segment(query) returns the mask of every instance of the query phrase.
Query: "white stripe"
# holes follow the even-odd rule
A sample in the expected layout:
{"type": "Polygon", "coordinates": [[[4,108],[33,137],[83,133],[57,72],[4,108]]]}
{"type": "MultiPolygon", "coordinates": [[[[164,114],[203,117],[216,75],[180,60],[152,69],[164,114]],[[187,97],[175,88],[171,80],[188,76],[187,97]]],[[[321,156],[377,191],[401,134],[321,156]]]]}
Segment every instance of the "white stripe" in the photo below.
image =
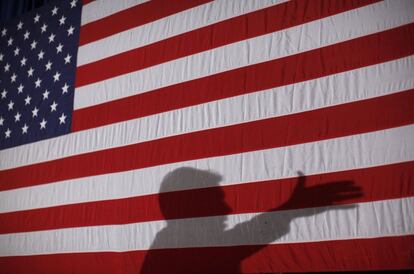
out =
{"type": "Polygon", "coordinates": [[[263,0],[259,1],[241,0],[220,0],[202,5],[165,17],[153,22],[128,30],[113,35],[95,42],[79,47],[77,66],[80,66],[89,63],[133,49],[157,42],[165,39],[231,18],[268,7],[288,1],[286,0],[263,0]]]}
{"type": "Polygon", "coordinates": [[[283,57],[329,45],[414,22],[414,1],[404,0],[382,2],[302,25],[235,43],[171,61],[141,70],[119,76],[75,89],[74,108],[79,109],[145,92],[183,82],[207,76],[245,66],[283,57]]]}
{"type": "MultiPolygon", "coordinates": [[[[318,174],[384,165],[414,160],[414,125],[369,133],[338,138],[290,146],[238,154],[175,163],[134,170],[75,179],[48,184],[5,191],[0,192],[0,213],[76,203],[123,198],[158,193],[163,179],[167,173],[181,167],[191,167],[204,170],[210,170],[223,176],[220,186],[230,185],[258,181],[295,177],[298,170],[302,171],[306,174],[318,174]]],[[[212,186],[204,182],[197,182],[187,185],[177,186],[169,191],[207,187],[212,186]]]]}
{"type": "Polygon", "coordinates": [[[167,112],[146,117],[82,131],[59,137],[0,151],[0,170],[22,166],[115,147],[206,129],[219,127],[295,113],[348,102],[352,102],[414,88],[414,56],[380,64],[304,82],[250,94],[230,98],[167,112]],[[206,119],[206,115],[210,116],[206,119]]]}
{"type": "Polygon", "coordinates": [[[149,1],[150,0],[124,0],[120,1],[108,0],[101,0],[97,1],[94,1],[86,5],[84,5],[82,10],[81,25],[84,25],[98,20],[127,9],[149,1]]]}
{"type": "Polygon", "coordinates": [[[352,206],[335,206],[316,209],[309,209],[293,210],[260,214],[247,214],[229,215],[226,223],[235,229],[223,232],[221,225],[224,220],[223,216],[172,220],[168,222],[168,228],[158,235],[158,239],[154,243],[157,233],[167,226],[166,221],[157,221],[119,225],[96,226],[0,235],[0,256],[9,256],[84,252],[147,250],[154,241],[153,248],[165,248],[227,246],[257,244],[270,244],[295,243],[380,237],[409,235],[414,233],[414,198],[398,199],[356,204],[352,206]]]}

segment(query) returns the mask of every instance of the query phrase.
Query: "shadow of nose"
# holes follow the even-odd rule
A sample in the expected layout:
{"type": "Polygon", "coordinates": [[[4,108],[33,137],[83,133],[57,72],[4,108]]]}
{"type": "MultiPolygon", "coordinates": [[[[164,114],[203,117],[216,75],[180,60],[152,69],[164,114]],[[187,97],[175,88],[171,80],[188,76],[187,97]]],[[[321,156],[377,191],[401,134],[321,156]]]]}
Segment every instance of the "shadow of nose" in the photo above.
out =
{"type": "Polygon", "coordinates": [[[227,203],[225,200],[224,200],[220,201],[220,202],[222,209],[223,215],[231,214],[232,213],[232,209],[227,203]]]}

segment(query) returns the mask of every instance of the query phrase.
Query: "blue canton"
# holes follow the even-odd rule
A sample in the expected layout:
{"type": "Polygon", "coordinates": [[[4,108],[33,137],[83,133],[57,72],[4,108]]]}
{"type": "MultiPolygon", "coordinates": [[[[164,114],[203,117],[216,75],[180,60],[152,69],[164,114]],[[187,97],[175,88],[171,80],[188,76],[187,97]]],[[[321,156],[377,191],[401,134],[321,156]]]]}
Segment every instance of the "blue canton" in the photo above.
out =
{"type": "Polygon", "coordinates": [[[76,0],[52,2],[0,27],[0,149],[3,149],[65,134],[70,132],[73,104],[77,53],[81,13],[81,0],[76,0]]]}

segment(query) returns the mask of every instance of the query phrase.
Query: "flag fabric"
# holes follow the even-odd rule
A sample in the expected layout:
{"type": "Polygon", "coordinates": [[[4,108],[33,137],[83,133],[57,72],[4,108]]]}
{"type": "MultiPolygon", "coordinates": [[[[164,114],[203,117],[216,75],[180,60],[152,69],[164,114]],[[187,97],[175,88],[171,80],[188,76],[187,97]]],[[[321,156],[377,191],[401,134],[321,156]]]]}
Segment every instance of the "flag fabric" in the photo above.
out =
{"type": "Polygon", "coordinates": [[[53,9],[40,9],[35,13],[24,16],[2,28],[0,46],[1,46],[0,59],[2,63],[0,121],[2,129],[2,141],[0,145],[2,149],[53,137],[70,132],[71,118],[73,110],[73,103],[76,63],[76,56],[78,45],[81,8],[75,1],[73,5],[55,5],[53,9]]]}
{"type": "Polygon", "coordinates": [[[289,0],[197,0],[187,1],[137,0],[109,1],[72,0],[51,2],[0,27],[0,273],[77,273],[296,272],[413,269],[414,263],[414,2],[409,0],[289,0]]]}

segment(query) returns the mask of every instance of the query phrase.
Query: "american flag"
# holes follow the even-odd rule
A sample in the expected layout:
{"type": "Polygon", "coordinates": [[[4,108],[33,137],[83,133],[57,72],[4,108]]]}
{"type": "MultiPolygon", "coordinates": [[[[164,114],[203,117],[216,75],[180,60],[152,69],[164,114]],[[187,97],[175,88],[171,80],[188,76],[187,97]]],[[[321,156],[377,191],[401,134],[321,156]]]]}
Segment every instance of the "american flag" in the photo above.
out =
{"type": "Polygon", "coordinates": [[[0,273],[81,273],[292,272],[413,269],[414,263],[414,0],[289,0],[191,0],[122,0],[53,1],[0,27],[0,273]]]}
{"type": "Polygon", "coordinates": [[[0,149],[8,148],[68,133],[71,127],[71,119],[73,108],[73,101],[76,65],[76,55],[78,46],[81,6],[77,1],[71,1],[72,4],[56,5],[51,8],[40,9],[36,12],[26,15],[2,27],[0,34],[0,68],[2,72],[0,85],[1,95],[0,115],[1,137],[0,149]]]}

